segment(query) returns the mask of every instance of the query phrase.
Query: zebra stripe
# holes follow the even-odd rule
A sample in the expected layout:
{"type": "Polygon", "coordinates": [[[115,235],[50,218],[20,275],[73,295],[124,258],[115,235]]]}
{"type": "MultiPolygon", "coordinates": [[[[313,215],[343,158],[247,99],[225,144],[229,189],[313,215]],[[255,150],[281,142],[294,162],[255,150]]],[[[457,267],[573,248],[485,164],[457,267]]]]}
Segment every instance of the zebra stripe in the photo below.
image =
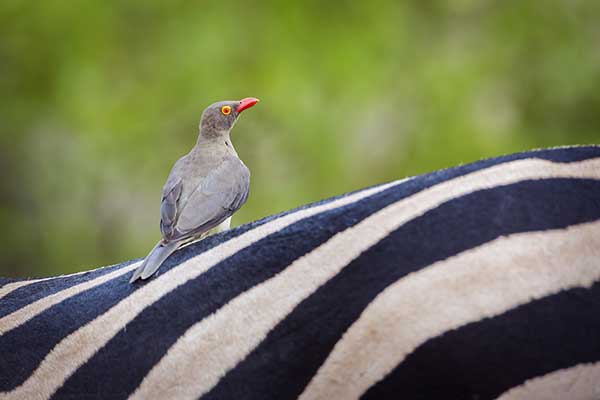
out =
{"type": "MultiPolygon", "coordinates": [[[[482,399],[540,391],[561,371],[600,359],[600,326],[589,315],[598,315],[600,287],[597,264],[600,232],[600,147],[582,147],[525,153],[471,164],[369,189],[213,236],[177,252],[166,263],[159,276],[145,284],[131,286],[126,282],[131,263],[65,277],[3,284],[0,291],[0,398],[66,398],[92,396],[99,398],[296,398],[332,398],[431,397],[457,398],[477,396],[482,399]],[[497,332],[514,326],[506,339],[497,332]],[[566,341],[561,349],[548,351],[562,339],[566,341]],[[507,368],[507,360],[517,360],[517,368],[507,368]],[[490,360],[490,366],[480,367],[482,357],[490,360]]],[[[582,385],[576,393],[593,393],[593,385],[582,385]]],[[[586,366],[590,377],[600,377],[586,366]]]]}

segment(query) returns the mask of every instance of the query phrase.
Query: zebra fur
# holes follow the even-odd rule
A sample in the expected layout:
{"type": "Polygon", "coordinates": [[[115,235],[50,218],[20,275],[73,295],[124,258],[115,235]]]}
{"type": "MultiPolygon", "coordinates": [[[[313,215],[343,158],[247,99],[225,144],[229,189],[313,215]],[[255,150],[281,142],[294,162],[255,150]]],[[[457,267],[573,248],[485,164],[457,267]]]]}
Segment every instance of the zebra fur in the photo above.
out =
{"type": "Polygon", "coordinates": [[[127,283],[140,260],[67,276],[26,281],[0,281],[0,399],[125,398],[243,398],[278,399],[365,398],[458,399],[599,398],[600,388],[600,147],[588,146],[534,151],[483,161],[366,189],[261,220],[211,237],[175,252],[151,281],[132,286],[127,283]]]}

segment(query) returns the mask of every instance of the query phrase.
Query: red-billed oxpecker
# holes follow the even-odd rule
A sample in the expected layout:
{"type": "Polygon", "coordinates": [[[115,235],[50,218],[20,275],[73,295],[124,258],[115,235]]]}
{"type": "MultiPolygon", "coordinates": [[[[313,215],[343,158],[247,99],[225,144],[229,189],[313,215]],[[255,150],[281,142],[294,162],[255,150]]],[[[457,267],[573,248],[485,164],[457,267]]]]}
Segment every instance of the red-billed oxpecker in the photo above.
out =
{"type": "Polygon", "coordinates": [[[239,101],[225,101],[212,104],[203,112],[200,124],[200,131],[196,145],[189,153],[177,161],[172,169],[162,192],[160,229],[163,237],[145,259],[141,266],[135,271],[130,282],[151,277],[171,253],[184,244],[204,237],[213,229],[220,231],[229,229],[231,217],[245,202],[249,193],[250,171],[240,159],[233,146],[230,137],[230,132],[242,111],[254,106],[259,100],[255,98],[245,98],[239,101]]]}

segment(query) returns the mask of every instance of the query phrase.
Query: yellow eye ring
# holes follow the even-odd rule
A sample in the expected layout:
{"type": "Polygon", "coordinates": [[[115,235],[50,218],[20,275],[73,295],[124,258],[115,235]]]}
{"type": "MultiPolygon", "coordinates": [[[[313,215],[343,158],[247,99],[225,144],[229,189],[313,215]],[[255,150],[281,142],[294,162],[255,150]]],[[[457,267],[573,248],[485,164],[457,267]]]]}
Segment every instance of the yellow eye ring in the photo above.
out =
{"type": "Polygon", "coordinates": [[[230,106],[222,106],[221,109],[222,114],[227,115],[229,115],[231,113],[232,109],[230,106]]]}

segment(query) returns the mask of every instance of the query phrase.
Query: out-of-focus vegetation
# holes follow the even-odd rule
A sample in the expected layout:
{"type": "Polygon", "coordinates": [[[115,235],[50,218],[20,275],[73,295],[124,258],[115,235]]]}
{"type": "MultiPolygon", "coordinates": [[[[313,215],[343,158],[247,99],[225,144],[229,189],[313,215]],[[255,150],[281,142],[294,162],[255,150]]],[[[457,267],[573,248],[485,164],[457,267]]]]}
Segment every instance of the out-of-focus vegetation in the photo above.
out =
{"type": "Polygon", "coordinates": [[[547,146],[597,142],[600,138],[600,2],[585,0],[543,1],[444,1],[262,2],[136,1],[130,2],[49,0],[34,2],[7,0],[0,3],[0,221],[0,276],[36,276],[71,272],[144,256],[159,238],[158,219],[160,192],[172,164],[195,144],[200,111],[214,101],[254,96],[263,101],[242,116],[232,135],[235,146],[253,174],[251,197],[234,219],[236,225],[312,201],[378,183],[496,155],[547,146]]]}

